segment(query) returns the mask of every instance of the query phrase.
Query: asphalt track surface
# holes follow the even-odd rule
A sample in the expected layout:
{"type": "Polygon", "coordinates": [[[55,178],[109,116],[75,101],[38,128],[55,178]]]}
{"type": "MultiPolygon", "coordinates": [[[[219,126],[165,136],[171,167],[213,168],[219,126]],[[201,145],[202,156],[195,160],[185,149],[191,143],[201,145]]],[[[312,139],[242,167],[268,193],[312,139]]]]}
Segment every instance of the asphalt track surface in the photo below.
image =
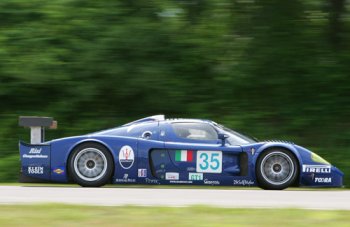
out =
{"type": "Polygon", "coordinates": [[[194,189],[135,188],[92,188],[70,187],[50,187],[8,186],[0,186],[0,204],[31,204],[54,203],[111,206],[133,205],[142,206],[168,206],[179,207],[195,205],[202,205],[231,208],[294,208],[336,210],[350,210],[350,190],[295,190],[273,191],[241,189],[194,189]]]}

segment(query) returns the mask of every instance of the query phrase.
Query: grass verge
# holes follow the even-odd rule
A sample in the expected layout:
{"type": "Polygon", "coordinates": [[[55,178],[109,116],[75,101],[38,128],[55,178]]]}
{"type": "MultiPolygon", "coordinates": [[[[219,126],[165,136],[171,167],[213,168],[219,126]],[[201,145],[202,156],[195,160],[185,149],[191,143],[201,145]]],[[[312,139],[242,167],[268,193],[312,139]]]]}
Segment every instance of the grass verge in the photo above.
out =
{"type": "Polygon", "coordinates": [[[134,206],[114,207],[82,206],[57,204],[46,204],[42,205],[0,205],[0,226],[102,226],[205,226],[299,226],[347,226],[350,222],[350,211],[301,210],[297,209],[239,209],[217,208],[199,206],[178,208],[164,207],[138,207],[134,206]]]}

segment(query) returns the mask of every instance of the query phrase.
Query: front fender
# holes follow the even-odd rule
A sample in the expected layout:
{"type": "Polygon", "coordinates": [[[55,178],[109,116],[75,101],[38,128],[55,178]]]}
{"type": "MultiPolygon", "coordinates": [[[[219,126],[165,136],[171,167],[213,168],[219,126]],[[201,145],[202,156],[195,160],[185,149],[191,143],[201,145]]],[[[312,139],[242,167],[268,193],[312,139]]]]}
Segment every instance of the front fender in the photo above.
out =
{"type": "Polygon", "coordinates": [[[325,161],[324,162],[320,162],[312,158],[313,152],[307,149],[297,145],[295,145],[296,148],[301,155],[302,166],[300,170],[300,183],[299,181],[300,186],[311,187],[343,187],[343,178],[344,174],[336,167],[325,161]]]}
{"type": "Polygon", "coordinates": [[[334,166],[328,163],[323,163],[313,160],[312,156],[313,152],[305,148],[291,143],[275,142],[268,142],[256,146],[256,154],[254,158],[254,163],[256,164],[258,157],[267,149],[274,147],[279,147],[287,149],[293,153],[296,157],[299,163],[299,175],[298,180],[299,186],[312,187],[343,187],[343,178],[344,174],[340,170],[334,166]]]}
{"type": "Polygon", "coordinates": [[[257,160],[261,153],[270,148],[283,148],[288,150],[292,152],[296,157],[299,162],[299,168],[301,168],[303,163],[302,162],[302,154],[296,149],[295,145],[291,143],[275,142],[267,142],[262,144],[256,148],[256,153],[254,157],[254,162],[255,164],[257,160]]]}

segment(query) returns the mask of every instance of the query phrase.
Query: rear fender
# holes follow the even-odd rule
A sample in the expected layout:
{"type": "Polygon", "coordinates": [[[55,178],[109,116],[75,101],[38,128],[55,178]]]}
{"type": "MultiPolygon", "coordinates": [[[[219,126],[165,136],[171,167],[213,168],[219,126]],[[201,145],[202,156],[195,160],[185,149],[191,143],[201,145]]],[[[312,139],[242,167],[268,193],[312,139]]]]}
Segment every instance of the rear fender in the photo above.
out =
{"type": "Polygon", "coordinates": [[[73,144],[69,149],[69,150],[66,155],[65,160],[68,165],[69,158],[74,149],[78,146],[84,143],[97,143],[102,145],[106,147],[110,152],[113,157],[114,162],[116,160],[115,153],[111,151],[113,151],[113,150],[108,144],[103,141],[91,138],[86,139],[82,140],[81,140],[73,144]]]}
{"type": "Polygon", "coordinates": [[[68,165],[69,158],[75,148],[80,145],[84,143],[91,142],[98,143],[104,146],[111,151],[112,156],[115,161],[115,155],[110,146],[106,142],[96,139],[92,138],[72,137],[69,138],[65,138],[60,140],[51,141],[52,159],[51,165],[52,169],[52,177],[51,177],[53,181],[63,182],[67,182],[69,180],[68,171],[67,165],[68,165]]]}

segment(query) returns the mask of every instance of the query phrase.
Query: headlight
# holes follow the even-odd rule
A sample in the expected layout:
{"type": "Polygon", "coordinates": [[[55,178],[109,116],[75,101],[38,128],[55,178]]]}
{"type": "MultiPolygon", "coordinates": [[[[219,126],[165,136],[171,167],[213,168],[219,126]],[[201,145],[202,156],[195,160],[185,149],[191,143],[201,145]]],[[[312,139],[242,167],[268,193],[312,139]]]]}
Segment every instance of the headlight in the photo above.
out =
{"type": "Polygon", "coordinates": [[[321,163],[324,164],[330,165],[330,163],[318,155],[312,152],[311,155],[311,159],[315,162],[321,163]]]}

